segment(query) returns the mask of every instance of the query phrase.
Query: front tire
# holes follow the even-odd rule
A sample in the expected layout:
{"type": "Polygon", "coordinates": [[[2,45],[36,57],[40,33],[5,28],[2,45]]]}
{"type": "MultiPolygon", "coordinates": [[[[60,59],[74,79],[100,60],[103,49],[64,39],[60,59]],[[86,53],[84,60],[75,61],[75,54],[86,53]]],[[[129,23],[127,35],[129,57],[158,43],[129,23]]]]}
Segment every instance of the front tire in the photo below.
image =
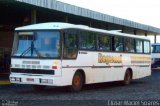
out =
{"type": "Polygon", "coordinates": [[[70,86],[70,90],[76,92],[77,92],[81,90],[84,84],[84,81],[83,76],[80,72],[76,72],[74,76],[73,75],[72,85],[70,86]]]}

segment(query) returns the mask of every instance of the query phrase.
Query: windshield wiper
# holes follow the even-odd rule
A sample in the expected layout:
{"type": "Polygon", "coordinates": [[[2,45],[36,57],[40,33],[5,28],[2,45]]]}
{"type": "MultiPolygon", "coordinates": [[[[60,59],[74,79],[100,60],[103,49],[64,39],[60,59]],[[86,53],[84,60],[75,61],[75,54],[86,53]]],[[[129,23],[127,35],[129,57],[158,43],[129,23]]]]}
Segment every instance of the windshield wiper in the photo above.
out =
{"type": "Polygon", "coordinates": [[[20,56],[21,57],[26,54],[31,50],[31,47],[29,47],[23,52],[22,53],[20,56]]]}
{"type": "Polygon", "coordinates": [[[21,57],[28,53],[30,50],[32,55],[33,47],[33,42],[31,42],[31,46],[29,47],[23,52],[22,53],[20,56],[21,57]]]}
{"type": "MultiPolygon", "coordinates": [[[[32,48],[30,47],[26,49],[20,56],[21,57],[28,53],[30,51],[31,51],[32,48]]],[[[39,52],[36,48],[33,48],[33,52],[35,50],[36,53],[38,57],[42,57],[39,52]]]]}

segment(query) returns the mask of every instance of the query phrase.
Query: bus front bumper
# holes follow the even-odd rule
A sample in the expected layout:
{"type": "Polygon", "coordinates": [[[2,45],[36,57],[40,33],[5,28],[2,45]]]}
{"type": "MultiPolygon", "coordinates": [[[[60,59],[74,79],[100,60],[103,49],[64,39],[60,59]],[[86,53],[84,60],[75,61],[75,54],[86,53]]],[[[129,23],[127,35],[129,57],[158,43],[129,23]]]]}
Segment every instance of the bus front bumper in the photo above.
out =
{"type": "Polygon", "coordinates": [[[56,86],[62,86],[60,85],[59,84],[59,80],[60,82],[59,77],[57,77],[50,75],[36,75],[22,74],[11,74],[9,78],[10,78],[10,82],[12,83],[23,84],[28,84],[37,85],[41,85],[56,86]]]}

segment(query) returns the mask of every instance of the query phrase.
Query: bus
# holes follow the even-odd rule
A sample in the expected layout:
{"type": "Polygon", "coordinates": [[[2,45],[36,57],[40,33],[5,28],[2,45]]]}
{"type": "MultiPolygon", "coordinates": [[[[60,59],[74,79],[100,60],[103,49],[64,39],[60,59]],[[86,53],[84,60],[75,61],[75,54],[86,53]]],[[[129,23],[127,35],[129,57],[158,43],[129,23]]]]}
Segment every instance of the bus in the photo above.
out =
{"type": "Polygon", "coordinates": [[[67,86],[73,91],[80,91],[85,84],[101,83],[104,82],[121,81],[125,85],[130,84],[131,80],[136,79],[142,78],[151,75],[151,65],[150,44],[150,40],[146,37],[122,33],[114,31],[109,31],[90,27],[83,25],[79,25],[67,23],[55,22],[51,22],[47,23],[42,23],[19,27],[15,29],[15,33],[12,53],[11,60],[11,67],[10,82],[20,84],[31,84],[35,90],[41,90],[48,86],[67,86]]]}
{"type": "Polygon", "coordinates": [[[151,52],[152,50],[151,57],[152,58],[151,67],[153,69],[160,69],[160,43],[155,43],[153,45],[152,43],[152,48],[151,52]]]}

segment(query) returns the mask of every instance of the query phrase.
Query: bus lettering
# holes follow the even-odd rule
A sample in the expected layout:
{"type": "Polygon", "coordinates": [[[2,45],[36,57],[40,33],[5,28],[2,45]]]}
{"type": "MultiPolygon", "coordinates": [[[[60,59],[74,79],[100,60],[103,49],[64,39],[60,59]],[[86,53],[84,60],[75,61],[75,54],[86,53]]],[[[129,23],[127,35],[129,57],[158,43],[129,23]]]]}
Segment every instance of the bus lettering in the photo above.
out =
{"type": "Polygon", "coordinates": [[[122,63],[122,57],[118,56],[114,56],[104,55],[101,53],[99,53],[98,56],[98,63],[122,63]]]}

